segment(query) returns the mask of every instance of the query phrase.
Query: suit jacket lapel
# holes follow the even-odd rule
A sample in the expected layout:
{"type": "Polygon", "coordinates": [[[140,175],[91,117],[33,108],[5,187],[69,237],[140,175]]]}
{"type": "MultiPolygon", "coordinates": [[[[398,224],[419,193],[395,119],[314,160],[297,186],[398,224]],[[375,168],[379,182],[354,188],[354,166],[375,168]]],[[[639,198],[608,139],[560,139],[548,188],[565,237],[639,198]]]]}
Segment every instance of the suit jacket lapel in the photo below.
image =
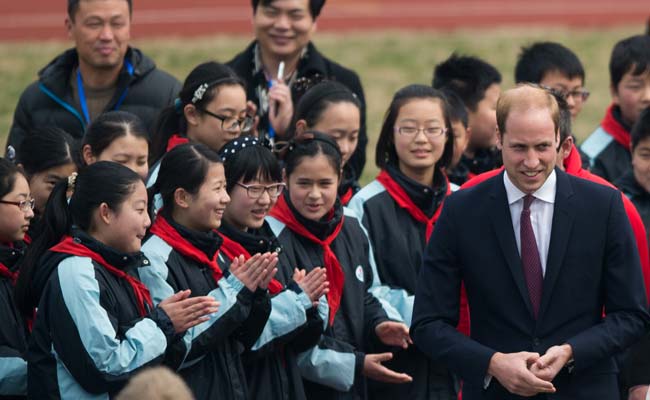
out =
{"type": "Polygon", "coordinates": [[[526,284],[520,257],[517,247],[507,196],[503,182],[503,172],[493,179],[493,187],[490,195],[490,199],[493,203],[493,207],[489,207],[492,212],[489,213],[492,223],[495,235],[502,251],[517,287],[528,310],[531,316],[533,315],[528,289],[526,284]]]}
{"type": "Polygon", "coordinates": [[[554,286],[556,282],[563,263],[564,256],[570,239],[570,234],[574,219],[574,215],[572,211],[571,200],[573,193],[571,185],[567,175],[556,169],[557,180],[556,195],[553,216],[550,242],[542,294],[542,299],[540,307],[539,320],[542,320],[543,314],[549,304],[554,286]]]}

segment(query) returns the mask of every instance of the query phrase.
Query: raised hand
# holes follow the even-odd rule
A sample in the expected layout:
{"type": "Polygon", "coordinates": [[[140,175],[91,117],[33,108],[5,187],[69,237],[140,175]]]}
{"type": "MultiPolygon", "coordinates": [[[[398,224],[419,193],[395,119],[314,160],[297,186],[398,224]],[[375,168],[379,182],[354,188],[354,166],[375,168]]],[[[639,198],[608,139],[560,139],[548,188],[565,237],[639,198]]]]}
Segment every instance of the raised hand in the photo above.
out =
{"type": "Polygon", "coordinates": [[[241,255],[233,259],[230,266],[230,272],[234,275],[252,292],[256,291],[260,283],[265,277],[267,272],[266,269],[268,262],[267,258],[258,253],[252,256],[250,259],[246,260],[241,255]]]}
{"type": "Polygon", "coordinates": [[[269,90],[268,96],[269,98],[269,122],[279,137],[283,137],[286,133],[290,125],[293,114],[293,103],[290,89],[282,80],[274,81],[273,85],[269,90]]]}
{"type": "Polygon", "coordinates": [[[409,345],[413,343],[409,335],[409,329],[404,323],[389,321],[385,321],[375,326],[375,332],[378,338],[385,344],[391,346],[397,346],[407,350],[409,345]]]}
{"type": "Polygon", "coordinates": [[[265,267],[267,271],[266,275],[260,282],[258,286],[261,289],[266,290],[271,281],[277,272],[277,268],[276,267],[278,262],[278,258],[277,253],[267,253],[262,257],[266,256],[269,264],[265,267]]]}
{"type": "Polygon", "coordinates": [[[412,382],[412,377],[404,373],[398,373],[385,367],[382,363],[389,360],[393,357],[392,353],[380,353],[378,354],[366,354],[364,359],[363,374],[367,377],[374,380],[384,382],[398,384],[412,382]]]}
{"type": "Polygon", "coordinates": [[[321,297],[329,292],[329,283],[327,280],[326,269],[319,267],[313,269],[308,273],[304,270],[299,270],[295,269],[294,274],[294,280],[311,300],[314,307],[318,307],[318,302],[321,297]]]}
{"type": "Polygon", "coordinates": [[[210,296],[189,297],[192,291],[188,290],[183,290],[161,301],[158,306],[163,309],[172,322],[176,333],[181,333],[192,327],[208,320],[210,315],[218,311],[220,303],[210,296]]]}
{"type": "Polygon", "coordinates": [[[532,396],[541,393],[555,393],[555,388],[551,382],[539,378],[532,373],[529,369],[540,357],[538,353],[523,352],[517,353],[495,353],[491,358],[487,373],[496,379],[511,393],[523,396],[532,396]]]}

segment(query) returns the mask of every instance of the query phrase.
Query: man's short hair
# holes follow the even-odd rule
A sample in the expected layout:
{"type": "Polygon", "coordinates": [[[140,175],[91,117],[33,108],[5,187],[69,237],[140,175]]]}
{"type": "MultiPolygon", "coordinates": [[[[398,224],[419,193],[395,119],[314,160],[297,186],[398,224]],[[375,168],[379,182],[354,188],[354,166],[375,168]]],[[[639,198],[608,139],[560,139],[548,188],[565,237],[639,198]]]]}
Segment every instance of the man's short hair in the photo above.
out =
{"type": "Polygon", "coordinates": [[[522,47],[515,69],[515,83],[529,82],[534,83],[540,83],[546,74],[552,72],[556,71],[564,75],[570,79],[579,78],[584,82],[585,78],[585,72],[582,64],[576,54],[566,47],[558,43],[552,42],[537,42],[528,47],[522,47]]]}
{"type": "Polygon", "coordinates": [[[631,131],[631,149],[634,150],[639,143],[646,138],[650,137],[650,107],[643,109],[637,121],[631,131]]]}
{"type": "Polygon", "coordinates": [[[544,108],[548,109],[554,124],[554,130],[557,134],[560,128],[560,110],[557,102],[553,94],[549,91],[534,85],[521,84],[515,88],[508,90],[502,93],[497,102],[497,107],[496,112],[498,130],[500,135],[506,134],[506,122],[509,115],[513,110],[523,110],[544,108]]]}
{"type": "MultiPolygon", "coordinates": [[[[310,14],[315,21],[320,14],[320,13],[324,5],[326,0],[309,0],[309,6],[310,14]]],[[[275,0],[252,0],[253,13],[256,13],[258,5],[267,6],[271,5],[275,0]]]]}
{"type": "Polygon", "coordinates": [[[467,108],[472,111],[477,111],[478,103],[485,97],[485,93],[490,86],[494,84],[500,84],[502,80],[501,75],[497,69],[488,63],[476,57],[470,56],[459,56],[454,53],[446,60],[436,66],[433,73],[432,86],[437,89],[442,90],[450,90],[457,94],[462,100],[467,108]]]}
{"type": "Polygon", "coordinates": [[[629,72],[633,75],[639,75],[650,69],[650,36],[646,35],[636,35],[619,41],[614,47],[611,54],[609,66],[610,76],[610,82],[613,88],[617,89],[618,85],[625,74],[629,72]]]}
{"type": "MultiPolygon", "coordinates": [[[[79,7],[79,5],[80,1],[84,1],[85,0],[68,0],[67,10],[69,18],[74,21],[74,17],[79,7]]],[[[133,13],[132,12],[132,0],[125,0],[128,4],[129,10],[129,14],[133,13]]]]}

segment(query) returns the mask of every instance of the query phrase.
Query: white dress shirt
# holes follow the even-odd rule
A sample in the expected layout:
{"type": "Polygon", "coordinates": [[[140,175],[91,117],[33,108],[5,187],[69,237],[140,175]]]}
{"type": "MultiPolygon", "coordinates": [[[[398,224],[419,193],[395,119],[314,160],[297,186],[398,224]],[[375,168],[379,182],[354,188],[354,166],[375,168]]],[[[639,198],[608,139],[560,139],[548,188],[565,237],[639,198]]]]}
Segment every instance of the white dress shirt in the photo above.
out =
{"type": "MultiPolygon", "coordinates": [[[[542,268],[542,273],[545,274],[549,247],[550,242],[555,200],[557,177],[554,169],[542,186],[532,194],[534,199],[530,206],[531,218],[531,222],[536,241],[542,268]]],[[[526,194],[516,187],[510,179],[506,170],[503,176],[504,183],[509,205],[510,212],[518,250],[521,256],[520,220],[523,208],[524,198],[526,194]]]]}

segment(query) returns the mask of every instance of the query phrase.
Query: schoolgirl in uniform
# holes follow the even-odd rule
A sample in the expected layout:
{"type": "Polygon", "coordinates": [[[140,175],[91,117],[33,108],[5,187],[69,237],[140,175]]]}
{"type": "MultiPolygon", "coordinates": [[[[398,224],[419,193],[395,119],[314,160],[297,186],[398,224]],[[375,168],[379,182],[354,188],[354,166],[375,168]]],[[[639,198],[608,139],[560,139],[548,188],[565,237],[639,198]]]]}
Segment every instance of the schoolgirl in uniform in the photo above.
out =
{"type": "MultiPolygon", "coordinates": [[[[388,110],[379,136],[376,153],[376,162],[381,171],[377,178],[355,195],[350,204],[367,230],[373,248],[379,282],[383,286],[373,288],[373,293],[385,299],[398,309],[406,322],[410,324],[415,288],[423,253],[445,199],[451,192],[450,185],[443,171],[450,161],[453,154],[453,134],[450,128],[448,107],[444,94],[425,85],[411,85],[397,91],[388,110]]],[[[412,383],[400,386],[388,385],[379,382],[371,384],[372,397],[378,399],[408,398],[413,399],[453,399],[455,395],[453,379],[444,367],[433,365],[415,347],[396,353],[395,358],[389,363],[395,370],[407,373],[414,378],[412,383]]]]}
{"type": "Polygon", "coordinates": [[[142,279],[152,292],[154,304],[168,295],[167,287],[160,287],[161,278],[175,291],[190,289],[194,295],[210,295],[221,302],[220,312],[190,332],[191,349],[184,359],[179,372],[198,399],[248,399],[248,389],[240,355],[256,341],[264,327],[270,312],[270,303],[267,288],[276,270],[277,256],[273,253],[256,254],[246,261],[242,256],[228,260],[220,249],[222,240],[215,230],[220,226],[224,211],[230,200],[227,192],[223,165],[220,156],[204,145],[192,143],[176,146],[163,157],[157,180],[151,191],[160,193],[164,204],[150,230],[151,235],[143,244],[143,251],[150,260],[153,268],[141,273],[142,279]]]}
{"type": "Polygon", "coordinates": [[[78,145],[71,135],[59,128],[53,127],[36,129],[25,137],[16,155],[16,163],[23,168],[29,184],[32,197],[34,201],[34,218],[30,224],[30,228],[24,240],[29,242],[37,236],[41,227],[39,220],[44,211],[47,200],[54,186],[58,183],[77,171],[78,155],[78,145]]]}
{"type": "Polygon", "coordinates": [[[152,170],[147,186],[149,187],[155,182],[161,157],[167,152],[179,144],[190,142],[202,143],[217,153],[227,141],[249,132],[253,129],[253,119],[248,116],[245,86],[242,80],[228,66],[212,61],[200,64],[194,68],[186,78],[175,104],[161,111],[153,136],[150,163],[152,170]]]}
{"type": "Polygon", "coordinates": [[[306,131],[311,130],[322,132],[332,137],[341,150],[343,170],[342,178],[339,187],[339,195],[343,206],[347,205],[352,197],[360,188],[355,177],[360,176],[358,172],[353,171],[348,161],[356,149],[361,125],[361,104],[357,96],[345,86],[335,81],[323,81],[310,88],[300,99],[296,107],[293,125],[295,132],[294,136],[298,136],[306,131]]]}
{"type": "Polygon", "coordinates": [[[131,113],[123,111],[110,111],[100,115],[87,128],[81,149],[84,163],[88,165],[98,161],[112,161],[127,166],[146,180],[148,173],[148,133],[145,126],[139,117],[131,113]]]}
{"type": "MultiPolygon", "coordinates": [[[[296,354],[316,344],[323,330],[323,322],[318,309],[319,299],[327,293],[326,274],[324,268],[314,268],[309,274],[288,265],[279,265],[278,272],[269,287],[271,297],[271,313],[264,330],[252,348],[245,353],[244,364],[252,399],[267,400],[283,399],[290,400],[306,399],[301,376],[296,361],[296,354]]],[[[270,252],[281,253],[282,249],[265,218],[284,189],[281,167],[275,156],[254,137],[244,136],[227,143],[221,152],[226,172],[226,185],[231,201],[226,208],[219,232],[223,240],[221,251],[230,259],[243,254],[248,259],[252,254],[270,252]]],[[[326,315],[326,308],[321,307],[321,313],[326,315]]]]}
{"type": "Polygon", "coordinates": [[[141,176],[117,163],[100,161],[81,170],[78,176],[55,185],[43,217],[48,228],[31,245],[21,269],[36,281],[45,281],[27,353],[28,367],[28,394],[29,398],[50,399],[108,398],[119,392],[131,376],[146,366],[158,364],[169,358],[173,360],[181,358],[187,351],[183,341],[176,339],[188,329],[207,320],[206,315],[216,312],[219,304],[211,297],[189,297],[190,291],[180,292],[153,306],[149,292],[138,278],[138,270],[149,264],[140,251],[141,241],[150,222],[147,212],[147,194],[141,176]],[[67,191],[72,193],[68,203],[67,191]]]}
{"type": "MultiPolygon", "coordinates": [[[[325,267],[329,283],[327,327],[318,344],[298,356],[308,399],[367,399],[365,376],[396,383],[408,382],[411,378],[407,375],[396,373],[384,367],[381,363],[391,358],[391,353],[366,354],[366,342],[376,340],[394,346],[407,347],[411,341],[404,323],[392,321],[380,302],[368,291],[373,281],[370,247],[362,227],[356,217],[343,208],[337,198],[341,167],[341,154],[334,140],[321,133],[306,132],[290,141],[284,153],[286,191],[278,200],[269,217],[269,224],[282,246],[281,264],[301,266],[309,271],[316,267],[325,267]]],[[[391,317],[400,318],[391,312],[391,317]]]]}
{"type": "Polygon", "coordinates": [[[27,387],[27,364],[25,360],[25,352],[27,348],[27,329],[23,318],[16,308],[14,300],[14,287],[18,272],[18,262],[22,256],[25,245],[23,239],[34,215],[33,211],[34,201],[31,197],[28,183],[20,168],[4,158],[0,158],[0,317],[2,321],[0,325],[0,398],[15,396],[25,396],[27,387]]]}

